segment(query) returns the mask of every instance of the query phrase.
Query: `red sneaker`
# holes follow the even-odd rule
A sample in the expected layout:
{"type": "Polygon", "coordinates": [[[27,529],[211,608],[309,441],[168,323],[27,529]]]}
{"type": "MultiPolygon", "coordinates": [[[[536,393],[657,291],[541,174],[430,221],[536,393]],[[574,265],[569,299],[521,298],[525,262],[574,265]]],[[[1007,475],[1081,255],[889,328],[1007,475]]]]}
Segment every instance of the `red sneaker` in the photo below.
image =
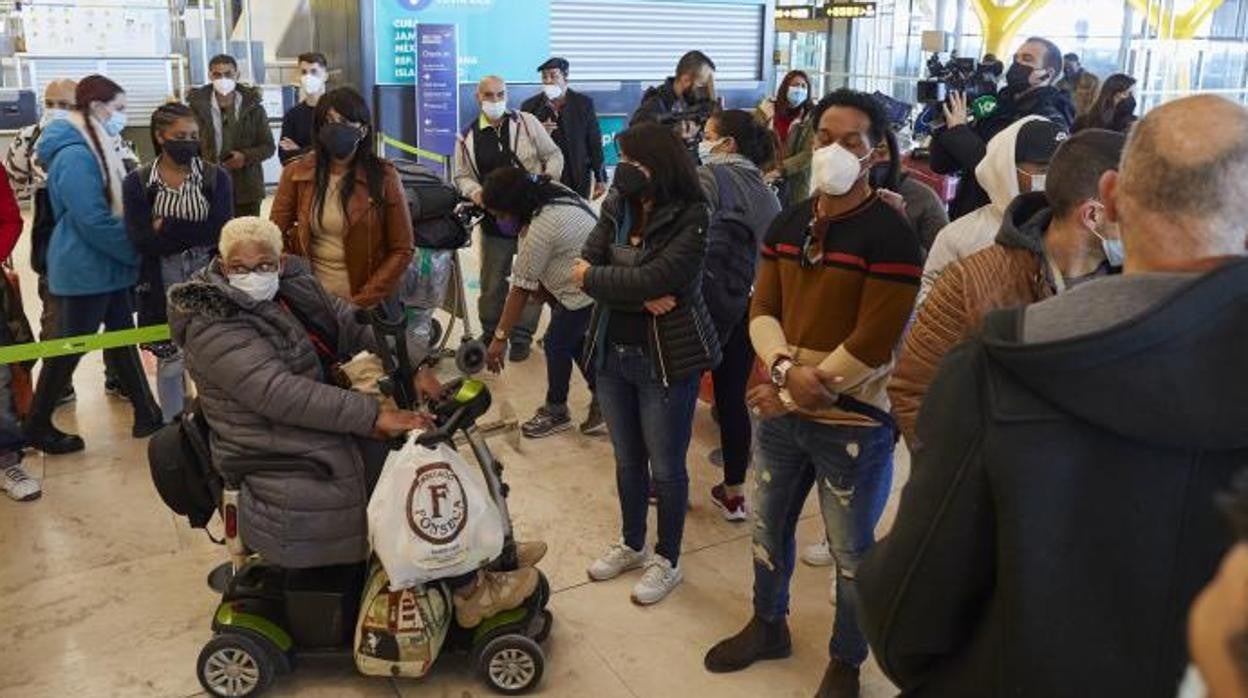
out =
{"type": "Polygon", "coordinates": [[[727,496],[725,486],[721,484],[713,487],[711,491],[711,499],[715,506],[719,508],[725,520],[732,522],[744,521],[748,519],[744,496],[727,496]]]}

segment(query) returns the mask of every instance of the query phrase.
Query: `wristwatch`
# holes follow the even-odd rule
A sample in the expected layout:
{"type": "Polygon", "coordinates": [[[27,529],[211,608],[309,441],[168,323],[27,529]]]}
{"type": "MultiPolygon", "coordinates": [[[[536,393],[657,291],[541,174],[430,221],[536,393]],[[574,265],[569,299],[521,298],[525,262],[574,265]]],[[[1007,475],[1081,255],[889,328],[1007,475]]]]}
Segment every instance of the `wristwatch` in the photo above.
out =
{"type": "Polygon", "coordinates": [[[781,388],[785,387],[788,371],[794,367],[794,363],[789,357],[782,357],[773,364],[770,372],[771,380],[777,387],[781,388]]]}
{"type": "Polygon", "coordinates": [[[504,332],[501,328],[496,328],[493,338],[498,341],[506,341],[508,338],[508,333],[504,332]]]}

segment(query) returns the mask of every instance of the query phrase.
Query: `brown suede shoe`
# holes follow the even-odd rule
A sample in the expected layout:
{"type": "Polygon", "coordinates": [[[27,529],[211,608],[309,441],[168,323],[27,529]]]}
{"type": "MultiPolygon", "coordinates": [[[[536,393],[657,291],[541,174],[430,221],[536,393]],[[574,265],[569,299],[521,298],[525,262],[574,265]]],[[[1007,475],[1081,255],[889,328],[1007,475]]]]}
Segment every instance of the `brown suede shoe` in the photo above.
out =
{"type": "Polygon", "coordinates": [[[476,582],[471,586],[454,592],[453,599],[457,621],[462,628],[471,629],[480,624],[484,619],[505,611],[519,607],[537,588],[539,581],[539,572],[530,566],[510,572],[503,573],[483,571],[479,572],[476,582]]]}
{"type": "Polygon", "coordinates": [[[547,544],[543,541],[535,541],[521,542],[517,541],[516,547],[519,568],[534,567],[546,556],[548,549],[547,544]]]}

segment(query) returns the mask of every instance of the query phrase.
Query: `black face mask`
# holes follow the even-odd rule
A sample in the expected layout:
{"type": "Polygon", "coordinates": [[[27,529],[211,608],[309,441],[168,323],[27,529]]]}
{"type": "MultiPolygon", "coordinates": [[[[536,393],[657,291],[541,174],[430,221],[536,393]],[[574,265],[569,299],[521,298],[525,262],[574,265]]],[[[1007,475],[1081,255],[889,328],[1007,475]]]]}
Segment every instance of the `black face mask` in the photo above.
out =
{"type": "Polygon", "coordinates": [[[644,198],[653,192],[653,184],[642,169],[630,163],[621,163],[616,167],[613,183],[614,188],[624,197],[634,201],[644,198]]]}
{"type": "Polygon", "coordinates": [[[1034,70],[1029,66],[1017,62],[1012,64],[1006,75],[1006,80],[1007,86],[1019,90],[1031,88],[1030,79],[1034,70]]]}
{"type": "Polygon", "coordinates": [[[323,125],[319,132],[318,140],[333,158],[341,160],[350,157],[355,151],[363,135],[359,129],[344,123],[333,122],[323,125]]]}
{"type": "Polygon", "coordinates": [[[1115,108],[1115,116],[1120,119],[1133,115],[1137,107],[1137,102],[1133,95],[1118,103],[1115,108]]]}
{"type": "Polygon", "coordinates": [[[200,154],[200,140],[167,140],[161,146],[162,153],[168,155],[170,159],[178,165],[185,166],[191,163],[193,159],[200,154]]]}

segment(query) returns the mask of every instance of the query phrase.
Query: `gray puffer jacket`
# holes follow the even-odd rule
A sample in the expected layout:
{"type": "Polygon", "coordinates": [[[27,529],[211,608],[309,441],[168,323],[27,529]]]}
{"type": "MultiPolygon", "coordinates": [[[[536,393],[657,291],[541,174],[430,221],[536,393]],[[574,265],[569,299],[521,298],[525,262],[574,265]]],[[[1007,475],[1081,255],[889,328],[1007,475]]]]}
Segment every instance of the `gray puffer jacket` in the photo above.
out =
{"type": "MultiPolygon", "coordinates": [[[[230,285],[215,262],[169,292],[169,319],[174,340],[183,350],[212,434],[211,446],[216,467],[228,470],[231,458],[307,458],[329,467],[329,480],[295,471],[247,475],[241,492],[240,533],[245,543],[269,562],[288,567],[307,567],[356,562],[368,556],[365,469],[357,439],[371,436],[380,406],[375,398],[329,384],[304,325],[276,301],[256,301],[230,285]]],[[[324,291],[303,259],[287,256],[278,296],[324,333],[336,333],[337,353],[348,356],[373,347],[373,331],[355,320],[353,307],[324,291]]]]}

